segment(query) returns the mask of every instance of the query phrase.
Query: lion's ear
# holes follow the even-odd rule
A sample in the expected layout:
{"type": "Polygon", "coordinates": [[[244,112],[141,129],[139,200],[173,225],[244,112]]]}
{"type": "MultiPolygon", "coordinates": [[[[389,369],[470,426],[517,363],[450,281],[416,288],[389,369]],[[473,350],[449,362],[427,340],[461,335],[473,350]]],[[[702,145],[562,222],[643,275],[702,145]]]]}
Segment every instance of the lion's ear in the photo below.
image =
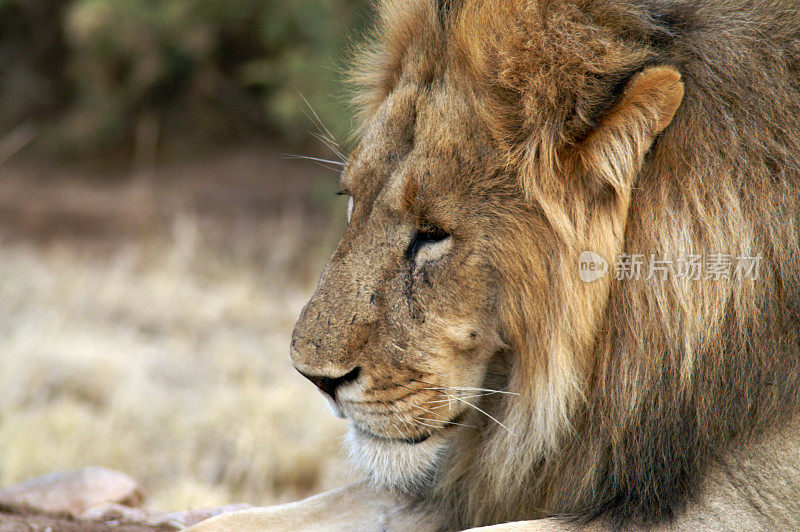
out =
{"type": "Polygon", "coordinates": [[[598,126],[577,148],[578,161],[584,173],[590,178],[611,186],[619,193],[627,193],[630,189],[642,163],[642,159],[650,148],[656,136],[670,124],[683,98],[684,88],[680,74],[675,68],[668,66],[654,66],[637,73],[628,83],[618,102],[600,122],[598,126]]]}

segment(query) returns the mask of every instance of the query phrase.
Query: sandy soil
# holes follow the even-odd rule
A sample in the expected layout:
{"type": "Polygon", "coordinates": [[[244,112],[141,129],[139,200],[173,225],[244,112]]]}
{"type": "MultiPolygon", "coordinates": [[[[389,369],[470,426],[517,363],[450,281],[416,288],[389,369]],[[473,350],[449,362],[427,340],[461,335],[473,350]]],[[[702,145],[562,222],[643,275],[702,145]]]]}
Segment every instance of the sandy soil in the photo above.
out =
{"type": "MultiPolygon", "coordinates": [[[[148,507],[166,511],[238,503],[261,505],[295,499],[345,482],[353,476],[340,448],[344,425],[328,413],[323,399],[290,366],[287,347],[292,325],[343,228],[344,200],[334,197],[335,175],[310,163],[289,161],[267,145],[160,164],[143,172],[107,165],[103,168],[12,160],[0,168],[0,486],[53,471],[95,465],[126,471],[146,487],[148,507]]],[[[0,530],[15,519],[6,515],[0,530]]]]}
{"type": "Polygon", "coordinates": [[[68,517],[62,517],[28,513],[16,511],[8,511],[0,508],[0,532],[31,532],[35,531],[68,532],[174,532],[174,527],[158,527],[143,525],[119,523],[98,523],[83,521],[77,521],[68,517]]]}

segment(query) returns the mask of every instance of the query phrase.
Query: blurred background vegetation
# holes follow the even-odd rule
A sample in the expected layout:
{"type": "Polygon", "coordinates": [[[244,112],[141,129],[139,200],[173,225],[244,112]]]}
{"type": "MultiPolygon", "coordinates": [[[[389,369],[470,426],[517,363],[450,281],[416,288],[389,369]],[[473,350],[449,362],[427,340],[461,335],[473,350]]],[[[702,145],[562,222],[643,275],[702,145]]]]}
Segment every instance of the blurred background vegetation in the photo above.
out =
{"type": "Polygon", "coordinates": [[[292,325],[344,228],[346,199],[335,196],[337,173],[309,162],[284,156],[289,153],[336,158],[312,133],[318,130],[306,100],[334,135],[343,139],[351,125],[340,74],[351,42],[359,40],[372,15],[366,0],[0,0],[0,486],[57,470],[97,465],[125,471],[144,484],[151,508],[173,510],[242,502],[261,505],[290,500],[344,483],[352,473],[339,448],[346,425],[328,413],[324,400],[290,365],[288,347],[292,325]]]}
{"type": "Polygon", "coordinates": [[[295,145],[308,139],[309,122],[303,96],[336,135],[346,133],[349,123],[340,83],[343,56],[353,38],[357,39],[369,17],[369,2],[361,0],[0,0],[0,131],[10,131],[21,126],[35,128],[38,146],[61,155],[86,155],[113,148],[135,149],[156,131],[161,149],[188,149],[203,143],[227,143],[261,134],[277,135],[295,145]]]}

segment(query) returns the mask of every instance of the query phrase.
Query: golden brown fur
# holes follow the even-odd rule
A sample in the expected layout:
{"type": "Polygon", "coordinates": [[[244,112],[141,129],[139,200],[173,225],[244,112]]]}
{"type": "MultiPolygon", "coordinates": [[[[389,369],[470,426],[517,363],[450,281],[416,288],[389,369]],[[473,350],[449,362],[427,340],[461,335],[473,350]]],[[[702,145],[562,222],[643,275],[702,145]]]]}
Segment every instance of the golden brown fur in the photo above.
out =
{"type": "Polygon", "coordinates": [[[638,0],[399,0],[382,2],[376,38],[359,52],[354,77],[360,136],[341,183],[354,200],[352,221],[295,329],[292,357],[298,369],[324,387],[336,378],[335,403],[352,422],[351,447],[355,458],[379,487],[408,494],[413,509],[437,517],[445,530],[549,516],[620,526],[662,524],[679,516],[733,452],[778,431],[799,411],[800,393],[800,15],[793,0],[638,0]],[[612,264],[619,253],[680,257],[692,254],[763,255],[759,279],[679,279],[579,281],[576,263],[582,251],[593,250],[612,264]]]}

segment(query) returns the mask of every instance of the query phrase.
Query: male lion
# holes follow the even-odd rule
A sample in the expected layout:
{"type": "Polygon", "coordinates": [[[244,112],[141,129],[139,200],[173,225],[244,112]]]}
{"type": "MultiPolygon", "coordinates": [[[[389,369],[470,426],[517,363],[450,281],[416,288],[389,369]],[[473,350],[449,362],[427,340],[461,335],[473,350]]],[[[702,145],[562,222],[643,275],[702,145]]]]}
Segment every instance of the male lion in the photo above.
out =
{"type": "Polygon", "coordinates": [[[370,480],[292,505],[225,515],[200,525],[196,530],[309,528],[352,529],[452,529],[538,519],[499,527],[551,530],[634,528],[798,529],[800,525],[800,37],[800,13],[795,0],[390,0],[380,4],[381,24],[373,43],[360,52],[355,76],[361,135],[341,178],[342,191],[352,197],[349,226],[294,330],[291,353],[296,368],[323,391],[336,411],[350,419],[349,447],[370,480]],[[599,268],[595,282],[582,282],[579,259],[588,250],[599,268]],[[738,267],[745,257],[758,266],[746,272],[738,267]]]}

